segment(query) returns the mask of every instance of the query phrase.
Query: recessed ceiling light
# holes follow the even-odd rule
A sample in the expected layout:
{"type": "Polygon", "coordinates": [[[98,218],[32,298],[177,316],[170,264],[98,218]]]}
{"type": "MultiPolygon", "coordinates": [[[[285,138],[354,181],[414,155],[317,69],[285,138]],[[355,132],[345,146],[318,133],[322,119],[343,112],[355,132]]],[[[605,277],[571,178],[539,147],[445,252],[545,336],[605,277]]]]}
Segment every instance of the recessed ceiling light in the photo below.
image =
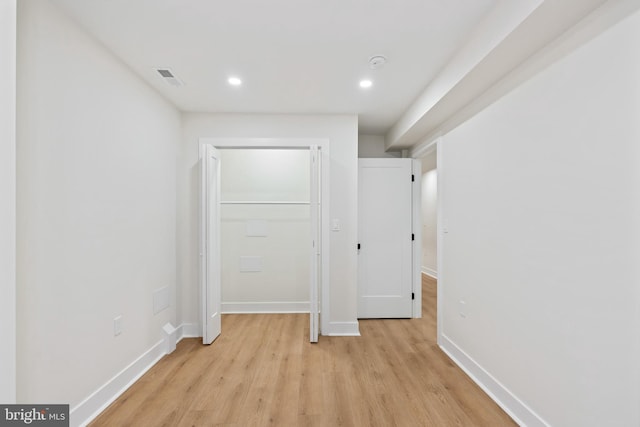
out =
{"type": "Polygon", "coordinates": [[[367,79],[360,81],[359,86],[362,88],[370,88],[372,85],[372,81],[367,79]]]}
{"type": "Polygon", "coordinates": [[[238,86],[242,85],[242,81],[240,78],[236,77],[229,77],[228,79],[228,83],[233,86],[238,86]]]}

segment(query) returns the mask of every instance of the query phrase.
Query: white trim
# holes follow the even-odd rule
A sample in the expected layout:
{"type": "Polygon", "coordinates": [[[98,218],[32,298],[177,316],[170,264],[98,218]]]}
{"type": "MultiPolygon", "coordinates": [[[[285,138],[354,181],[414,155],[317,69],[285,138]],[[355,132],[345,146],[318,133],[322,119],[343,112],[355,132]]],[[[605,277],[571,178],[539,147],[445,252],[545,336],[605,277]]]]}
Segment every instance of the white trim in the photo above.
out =
{"type": "Polygon", "coordinates": [[[331,217],[331,186],[330,173],[332,165],[330,151],[330,142],[327,138],[324,143],[317,145],[322,149],[319,151],[321,174],[321,192],[320,196],[321,208],[321,234],[320,238],[321,252],[321,278],[319,286],[320,300],[320,307],[319,314],[320,320],[319,333],[323,335],[323,331],[329,329],[330,317],[331,310],[330,301],[331,282],[330,281],[330,249],[331,231],[329,222],[331,217]]]}
{"type": "Polygon", "coordinates": [[[422,274],[424,274],[434,279],[438,279],[438,274],[436,270],[423,266],[422,267],[422,274]]]}
{"type": "Polygon", "coordinates": [[[0,349],[0,402],[7,404],[16,403],[16,363],[17,311],[16,294],[17,290],[16,279],[16,158],[16,48],[17,0],[0,1],[0,148],[0,233],[2,237],[0,241],[0,341],[3,345],[0,349]]]}
{"type": "Polygon", "coordinates": [[[454,362],[492,399],[520,426],[535,427],[548,427],[551,426],[547,423],[537,414],[488,372],[478,363],[457,346],[454,342],[444,334],[439,341],[441,341],[440,347],[447,355],[454,362]]]}
{"type": "Polygon", "coordinates": [[[309,205],[312,204],[308,201],[220,201],[219,203],[222,205],[309,205]]]}
{"type": "Polygon", "coordinates": [[[322,254],[321,239],[320,235],[322,227],[320,210],[322,201],[320,200],[321,191],[320,187],[321,183],[321,157],[318,146],[313,146],[309,147],[310,173],[310,226],[311,224],[310,234],[311,240],[309,272],[310,279],[309,308],[309,319],[310,343],[317,343],[320,330],[319,324],[320,312],[319,301],[320,275],[321,259],[319,258],[322,254]]]}
{"type": "Polygon", "coordinates": [[[323,148],[328,147],[328,140],[320,138],[228,138],[206,137],[199,138],[200,151],[204,145],[211,145],[217,148],[226,149],[224,148],[241,149],[256,149],[260,148],[277,149],[279,148],[302,149],[317,145],[323,148]]]}
{"type": "Polygon", "coordinates": [[[153,345],[153,346],[88,397],[70,410],[70,424],[73,426],[85,426],[94,419],[121,395],[165,355],[165,340],[163,339],[153,345]]]}
{"type": "Polygon", "coordinates": [[[330,322],[328,330],[323,332],[323,335],[330,336],[360,336],[359,325],[358,321],[353,322],[330,322]]]}
{"type": "Polygon", "coordinates": [[[233,314],[250,313],[254,314],[269,313],[309,313],[310,305],[310,301],[297,301],[293,302],[222,302],[222,314],[233,314]]]}
{"type": "Polygon", "coordinates": [[[412,159],[412,173],[413,177],[412,186],[412,232],[414,236],[412,243],[412,288],[414,296],[412,307],[412,318],[422,318],[422,285],[421,270],[422,248],[422,215],[421,211],[422,187],[422,166],[420,160],[412,159]]]}
{"type": "Polygon", "coordinates": [[[444,251],[445,238],[444,228],[449,224],[445,224],[444,197],[444,184],[446,177],[444,159],[444,143],[442,138],[438,138],[436,148],[436,162],[437,184],[437,247],[436,252],[438,277],[437,286],[437,319],[436,323],[437,329],[437,343],[442,346],[443,326],[443,316],[444,304],[443,291],[445,282],[444,277],[444,261],[443,257],[444,251]]]}
{"type": "Polygon", "coordinates": [[[177,342],[180,342],[184,338],[199,338],[202,336],[200,327],[198,323],[182,323],[177,329],[177,342]]]}

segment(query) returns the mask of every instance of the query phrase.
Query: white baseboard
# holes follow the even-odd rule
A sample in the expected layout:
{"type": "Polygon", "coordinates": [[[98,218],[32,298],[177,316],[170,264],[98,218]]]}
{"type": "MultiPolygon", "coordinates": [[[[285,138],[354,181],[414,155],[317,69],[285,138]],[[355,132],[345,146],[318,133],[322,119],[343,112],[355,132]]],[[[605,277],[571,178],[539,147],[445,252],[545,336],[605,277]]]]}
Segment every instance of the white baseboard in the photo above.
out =
{"type": "Polygon", "coordinates": [[[70,410],[70,426],[85,426],[95,418],[122,394],[136,381],[162,358],[165,354],[165,340],[163,339],[154,345],[137,359],[83,401],[70,410]]]}
{"type": "Polygon", "coordinates": [[[482,389],[519,425],[525,427],[549,427],[549,425],[537,414],[496,379],[445,335],[441,335],[438,341],[442,350],[482,389]]]}
{"type": "Polygon", "coordinates": [[[433,269],[423,266],[422,266],[421,270],[423,274],[424,274],[435,279],[439,278],[438,277],[437,271],[433,269]]]}
{"type": "Polygon", "coordinates": [[[328,331],[323,330],[321,335],[328,336],[361,336],[359,330],[359,325],[358,320],[354,322],[330,322],[328,331]]]}
{"type": "Polygon", "coordinates": [[[178,326],[177,341],[178,343],[184,338],[191,338],[202,337],[202,335],[199,324],[195,323],[183,323],[178,326]]]}
{"type": "Polygon", "coordinates": [[[309,301],[300,301],[296,302],[226,302],[222,303],[222,314],[242,314],[249,313],[253,314],[268,313],[309,313],[310,309],[310,305],[309,301]]]}

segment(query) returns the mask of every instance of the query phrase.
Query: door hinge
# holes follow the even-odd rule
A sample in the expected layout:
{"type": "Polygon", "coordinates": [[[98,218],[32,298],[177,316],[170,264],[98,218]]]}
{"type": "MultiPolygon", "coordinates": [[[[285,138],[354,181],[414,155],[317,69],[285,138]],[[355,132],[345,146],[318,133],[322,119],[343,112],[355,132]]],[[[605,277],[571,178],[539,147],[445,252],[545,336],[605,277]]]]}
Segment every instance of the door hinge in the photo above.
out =
{"type": "Polygon", "coordinates": [[[411,238],[412,241],[416,240],[415,239],[415,234],[412,233],[411,238]]]}
{"type": "Polygon", "coordinates": [[[412,300],[415,300],[415,293],[412,292],[411,297],[412,300]]]}
{"type": "Polygon", "coordinates": [[[360,250],[361,249],[361,245],[359,242],[357,245],[357,249],[360,250]]]}
{"type": "Polygon", "coordinates": [[[413,173],[411,176],[411,181],[414,182],[415,180],[415,176],[413,173]]]}

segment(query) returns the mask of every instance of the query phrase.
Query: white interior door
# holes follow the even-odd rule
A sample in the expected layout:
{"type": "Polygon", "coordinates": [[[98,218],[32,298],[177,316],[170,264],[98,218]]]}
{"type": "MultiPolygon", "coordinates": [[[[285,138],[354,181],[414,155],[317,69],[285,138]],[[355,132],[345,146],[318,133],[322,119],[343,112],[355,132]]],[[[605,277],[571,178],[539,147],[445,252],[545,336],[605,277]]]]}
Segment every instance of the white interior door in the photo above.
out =
{"type": "Polygon", "coordinates": [[[412,223],[412,159],[384,159],[359,159],[359,218],[358,237],[359,251],[358,266],[359,270],[358,285],[358,318],[412,318],[412,248],[413,244],[412,223]]]}
{"type": "Polygon", "coordinates": [[[220,158],[217,150],[210,145],[203,145],[202,154],[200,160],[201,177],[200,196],[200,206],[201,210],[200,221],[200,278],[201,300],[201,317],[203,344],[210,344],[221,334],[221,281],[220,258],[220,239],[219,235],[220,225],[220,158]]]}
{"type": "Polygon", "coordinates": [[[311,186],[310,191],[310,213],[311,235],[310,283],[310,342],[314,343],[318,342],[320,318],[319,295],[319,285],[321,282],[321,238],[321,202],[320,198],[321,192],[321,157],[317,146],[310,146],[310,182],[311,186]]]}

